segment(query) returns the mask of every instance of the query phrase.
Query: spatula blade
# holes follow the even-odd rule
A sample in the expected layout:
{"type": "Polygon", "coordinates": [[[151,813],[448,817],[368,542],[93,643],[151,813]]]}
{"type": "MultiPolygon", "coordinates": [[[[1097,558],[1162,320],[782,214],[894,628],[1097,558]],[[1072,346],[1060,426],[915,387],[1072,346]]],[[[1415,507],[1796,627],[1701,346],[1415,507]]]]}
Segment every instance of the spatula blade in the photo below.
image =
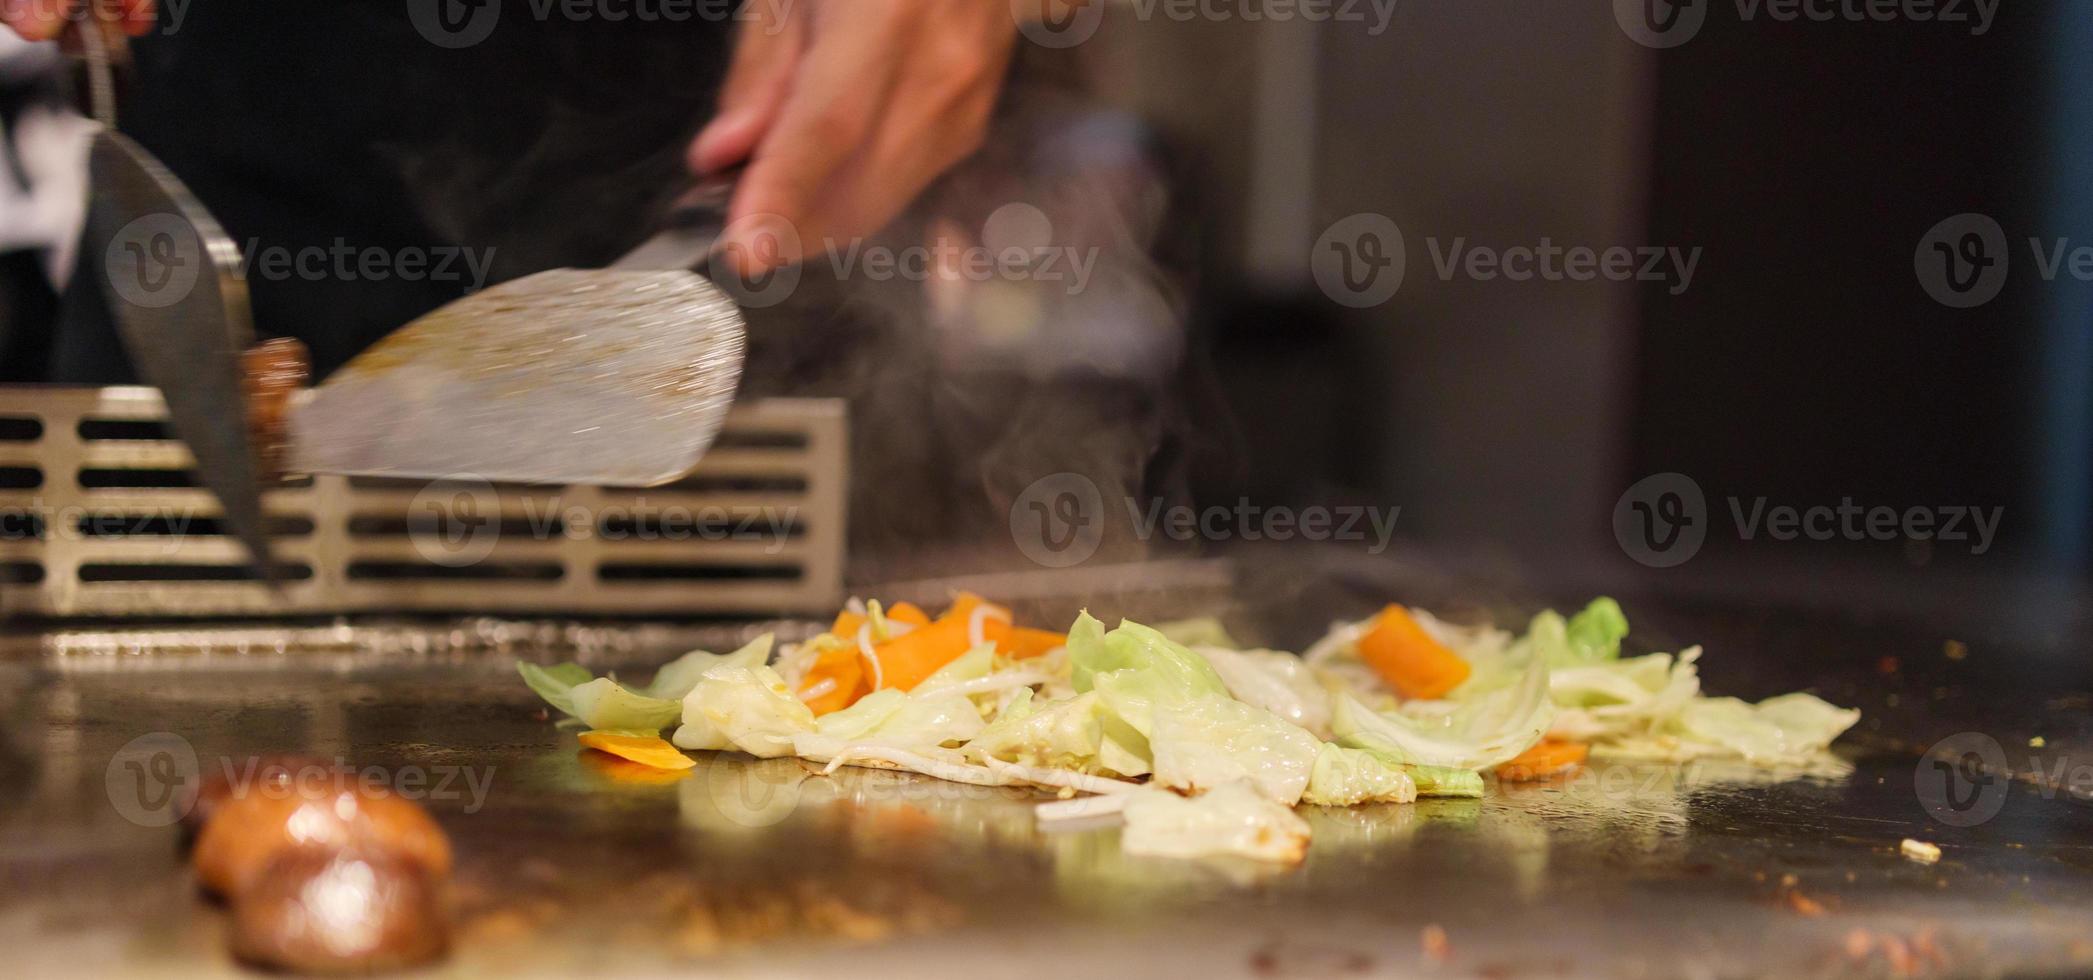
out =
{"type": "Polygon", "coordinates": [[[559,270],[540,273],[463,298],[404,327],[353,360],[314,390],[292,413],[294,470],[417,479],[476,479],[494,482],[628,486],[657,486],[687,474],[712,444],[732,403],[745,355],[746,331],[737,305],[704,278],[685,271],[559,270]]]}

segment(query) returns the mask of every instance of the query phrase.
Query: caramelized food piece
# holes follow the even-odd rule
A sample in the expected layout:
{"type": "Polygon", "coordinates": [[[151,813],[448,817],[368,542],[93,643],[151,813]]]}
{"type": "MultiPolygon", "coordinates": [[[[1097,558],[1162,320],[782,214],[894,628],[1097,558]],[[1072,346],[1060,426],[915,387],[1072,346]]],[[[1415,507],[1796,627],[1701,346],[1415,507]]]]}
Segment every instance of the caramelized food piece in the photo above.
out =
{"type": "Polygon", "coordinates": [[[289,443],[287,420],[291,395],[307,384],[310,373],[310,356],[302,342],[289,338],[278,338],[263,341],[245,352],[243,358],[245,389],[251,438],[266,482],[275,483],[282,475],[288,459],[289,443]]]}
{"type": "Polygon", "coordinates": [[[193,858],[200,883],[220,896],[237,897],[280,853],[306,847],[388,852],[419,864],[439,879],[449,873],[452,858],[449,842],[436,822],[417,804],[392,796],[380,797],[332,787],[316,794],[250,792],[225,801],[208,822],[198,840],[193,858]]]}
{"type": "Polygon", "coordinates": [[[233,955],[252,965],[306,974],[361,974],[410,968],[440,958],[448,943],[448,928],[438,880],[423,864],[394,853],[367,849],[293,848],[280,852],[233,903],[231,937],[233,955]]]}

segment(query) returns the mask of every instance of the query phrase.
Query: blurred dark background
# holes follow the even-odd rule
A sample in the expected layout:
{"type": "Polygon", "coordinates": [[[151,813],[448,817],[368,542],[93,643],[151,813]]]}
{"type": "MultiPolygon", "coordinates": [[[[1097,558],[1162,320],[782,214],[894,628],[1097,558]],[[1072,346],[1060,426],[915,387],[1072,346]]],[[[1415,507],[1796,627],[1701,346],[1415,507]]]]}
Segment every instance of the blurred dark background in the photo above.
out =
{"type": "Polygon", "coordinates": [[[2004,4],[1986,30],[1969,4],[1963,21],[1783,21],[1719,1],[1685,42],[1662,50],[1635,42],[1607,4],[1403,2],[1383,35],[1360,24],[1142,24],[1123,58],[1145,66],[1131,100],[1187,144],[1204,181],[1250,191],[1206,204],[1211,237],[1195,308],[1231,413],[1197,485],[1200,499],[1401,504],[1399,541],[1482,573],[1599,588],[1655,582],[1663,588],[1802,602],[1859,602],[1909,609],[1983,605],[2043,632],[2075,618],[2076,582],[2086,574],[2093,394],[2093,295],[2067,272],[2044,282],[2027,239],[2086,245],[2093,8],[2065,3],[2004,4]],[[1703,250],[1691,284],[1441,280],[1426,244],[1464,238],[1472,245],[1649,245],[1703,250]],[[1737,505],[1999,509],[1996,542],[1977,555],[1977,541],[1744,539],[1729,511],[1737,505]],[[1408,275],[1392,299],[1364,310],[1338,305],[1316,287],[1305,245],[1331,224],[1360,211],[1390,216],[1408,241],[1408,275]],[[2011,266],[2004,290],[1983,306],[1956,310],[1930,298],[1915,271],[1915,253],[1933,225],[1965,211],[1992,216],[2006,232],[2011,266]],[[1684,474],[1704,492],[1709,526],[1701,551],[1677,567],[1648,568],[1630,559],[1611,522],[1624,490],[1662,472],[1684,474]]]}

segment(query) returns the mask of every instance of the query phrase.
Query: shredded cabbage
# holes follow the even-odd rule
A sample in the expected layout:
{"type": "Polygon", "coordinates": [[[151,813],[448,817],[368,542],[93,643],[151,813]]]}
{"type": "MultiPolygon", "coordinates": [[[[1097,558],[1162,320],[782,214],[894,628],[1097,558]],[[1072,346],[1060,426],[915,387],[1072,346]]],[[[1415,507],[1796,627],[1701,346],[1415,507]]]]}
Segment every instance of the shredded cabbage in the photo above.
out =
{"type": "Polygon", "coordinates": [[[1190,648],[1208,661],[1224,682],[1233,697],[1271,712],[1322,737],[1328,737],[1331,708],[1331,694],[1302,659],[1291,654],[1272,650],[1239,650],[1203,645],[1190,648]]]}
{"type": "Polygon", "coordinates": [[[793,736],[818,730],[812,711],[796,697],[780,676],[768,666],[720,665],[706,672],[682,702],[682,725],[671,738],[678,747],[700,750],[739,750],[765,759],[793,754],[793,736]]]}
{"type": "Polygon", "coordinates": [[[768,662],[774,641],[773,634],[765,634],[729,654],[715,654],[700,650],[690,652],[662,667],[644,691],[650,697],[681,701],[709,669],[722,665],[761,666],[768,662]]]}
{"type": "Polygon", "coordinates": [[[1091,690],[1099,674],[1133,671],[1152,676],[1154,690],[1174,692],[1188,698],[1206,694],[1226,695],[1226,686],[1209,662],[1151,628],[1127,621],[1107,634],[1101,623],[1084,611],[1069,630],[1067,646],[1071,659],[1073,688],[1079,693],[1091,690]]]}
{"type": "Polygon", "coordinates": [[[854,742],[872,742],[912,749],[932,749],[965,742],[982,732],[984,724],[979,711],[964,695],[937,691],[910,693],[889,689],[870,693],[849,707],[821,716],[815,725],[819,735],[854,742]]]}
{"type": "Polygon", "coordinates": [[[1543,660],[1532,659],[1517,685],[1482,695],[1432,719],[1403,713],[1375,713],[1347,692],[1338,695],[1331,728],[1342,746],[1372,749],[1406,764],[1482,770],[1506,763],[1538,742],[1548,732],[1555,710],[1548,696],[1548,672],[1543,660]]]}
{"type": "Polygon", "coordinates": [[[650,683],[636,692],[611,678],[595,678],[591,672],[575,662],[546,667],[520,661],[517,668],[528,686],[556,709],[580,720],[592,730],[618,730],[644,732],[651,735],[677,723],[682,713],[680,702],[707,669],[724,664],[760,665],[768,659],[774,637],[767,633],[733,653],[722,655],[695,650],[663,666],[650,683]]]}

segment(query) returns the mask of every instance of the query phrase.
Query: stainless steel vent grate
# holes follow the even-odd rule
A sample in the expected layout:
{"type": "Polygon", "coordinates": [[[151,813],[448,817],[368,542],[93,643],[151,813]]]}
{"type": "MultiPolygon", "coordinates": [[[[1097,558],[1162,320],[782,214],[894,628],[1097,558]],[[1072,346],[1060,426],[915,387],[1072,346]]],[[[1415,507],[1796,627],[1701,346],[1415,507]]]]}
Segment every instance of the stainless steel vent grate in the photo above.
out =
{"type": "Polygon", "coordinates": [[[777,399],[736,406],[720,439],[695,473],[673,485],[646,489],[496,485],[467,478],[433,483],[326,476],[301,479],[265,495],[281,559],[276,593],[263,584],[194,474],[191,454],[169,433],[158,392],[143,388],[0,387],[0,613],[57,616],[297,615],[366,612],[455,612],[509,614],[754,614],[828,611],[841,599],[846,504],[846,421],[840,401],[777,399]]]}

